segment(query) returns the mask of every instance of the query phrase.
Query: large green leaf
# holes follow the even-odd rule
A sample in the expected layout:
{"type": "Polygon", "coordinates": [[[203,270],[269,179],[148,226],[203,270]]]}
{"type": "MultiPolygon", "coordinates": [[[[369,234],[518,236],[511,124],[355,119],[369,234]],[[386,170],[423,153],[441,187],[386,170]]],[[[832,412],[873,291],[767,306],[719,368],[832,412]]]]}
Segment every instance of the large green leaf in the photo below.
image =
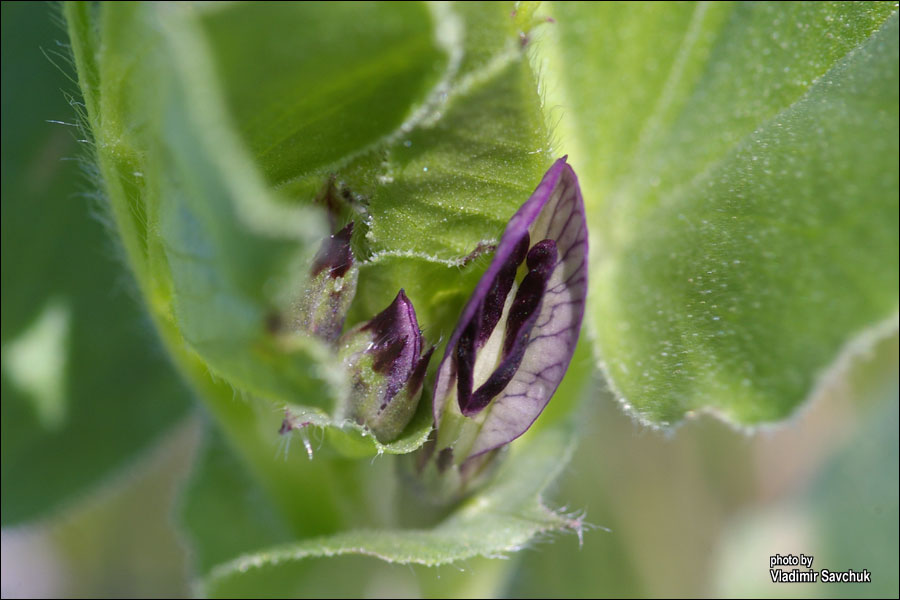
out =
{"type": "Polygon", "coordinates": [[[710,410],[742,425],[777,420],[793,412],[853,335],[897,313],[898,292],[898,21],[895,2],[882,3],[723,3],[665,4],[562,3],[551,6],[556,22],[535,58],[543,61],[550,115],[559,115],[557,132],[583,182],[593,242],[590,326],[598,344],[599,358],[617,394],[643,418],[659,425],[674,422],[696,410],[710,410]]]}
{"type": "Polygon", "coordinates": [[[75,112],[59,89],[69,83],[51,60],[66,68],[65,57],[55,49],[65,33],[53,21],[53,9],[43,4],[3,4],[2,200],[2,467],[2,523],[6,525],[38,517],[79,495],[131,461],[184,414],[189,395],[162,354],[131,290],[132,283],[122,271],[117,249],[109,241],[94,198],[76,194],[85,185],[83,169],[73,159],[85,153],[75,141],[84,134],[78,128],[46,120],[75,121],[75,112]]]}

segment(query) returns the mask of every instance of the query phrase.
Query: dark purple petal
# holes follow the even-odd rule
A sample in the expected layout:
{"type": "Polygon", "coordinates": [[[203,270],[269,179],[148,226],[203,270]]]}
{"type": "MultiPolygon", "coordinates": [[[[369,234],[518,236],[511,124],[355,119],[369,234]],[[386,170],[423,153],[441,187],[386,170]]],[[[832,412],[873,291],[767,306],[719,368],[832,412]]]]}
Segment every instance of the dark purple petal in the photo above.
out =
{"type": "Polygon", "coordinates": [[[481,311],[480,319],[474,319],[472,323],[477,323],[478,327],[475,339],[475,346],[476,350],[482,347],[493,331],[501,317],[507,297],[514,283],[517,270],[526,257],[529,247],[530,237],[526,231],[509,256],[501,267],[485,298],[481,311]]]}
{"type": "Polygon", "coordinates": [[[384,401],[389,402],[410,377],[418,361],[421,348],[421,336],[414,307],[402,288],[391,304],[360,329],[371,336],[371,346],[365,351],[373,356],[373,370],[388,377],[388,384],[384,401]]]}
{"type": "Polygon", "coordinates": [[[504,344],[504,355],[509,354],[510,350],[521,338],[520,331],[530,331],[546,290],[547,283],[557,263],[557,254],[556,244],[553,240],[547,239],[536,244],[528,253],[527,262],[529,270],[518,290],[514,301],[510,309],[506,328],[504,344]]]}
{"type": "Polygon", "coordinates": [[[461,334],[455,352],[453,364],[457,372],[457,398],[463,406],[468,403],[472,393],[474,377],[474,370],[476,355],[475,342],[478,331],[478,325],[481,320],[480,315],[476,315],[461,334]]]}
{"type": "Polygon", "coordinates": [[[423,354],[408,380],[407,385],[410,394],[416,394],[420,393],[423,385],[427,369],[436,346],[432,346],[423,354]]]}
{"type": "Polygon", "coordinates": [[[407,338],[393,340],[390,343],[378,345],[376,350],[374,347],[372,354],[374,355],[373,366],[374,372],[384,375],[388,375],[400,365],[403,361],[399,360],[403,351],[407,344],[407,338]]]}
{"type": "Polygon", "coordinates": [[[350,245],[354,224],[352,221],[337,233],[325,240],[314,258],[310,274],[314,277],[326,269],[329,269],[329,273],[332,278],[343,277],[347,271],[353,266],[354,258],[350,245]]]}
{"type": "Polygon", "coordinates": [[[583,202],[576,175],[563,157],[554,163],[532,195],[513,216],[502,236],[491,264],[477,285],[450,339],[436,379],[433,404],[435,423],[439,427],[445,412],[454,408],[447,403],[455,402],[463,415],[477,415],[479,421],[477,434],[461,460],[472,458],[508,443],[525,432],[539,415],[557,388],[570,362],[581,327],[587,287],[587,234],[583,202]],[[487,341],[501,318],[496,318],[497,311],[503,312],[512,285],[506,286],[511,272],[513,277],[524,255],[523,240],[541,240],[528,253],[529,273],[518,287],[507,313],[502,344],[487,341]],[[491,370],[479,383],[477,370],[487,364],[491,370]],[[480,361],[482,352],[494,352],[480,361]]]}

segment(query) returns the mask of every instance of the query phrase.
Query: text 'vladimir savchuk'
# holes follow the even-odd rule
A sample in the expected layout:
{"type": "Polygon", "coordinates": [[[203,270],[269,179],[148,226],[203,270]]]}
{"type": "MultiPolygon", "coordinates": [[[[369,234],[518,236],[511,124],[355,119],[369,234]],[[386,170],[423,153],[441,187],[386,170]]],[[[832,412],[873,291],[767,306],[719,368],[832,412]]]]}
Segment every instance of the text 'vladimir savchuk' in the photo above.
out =
{"type": "Polygon", "coordinates": [[[814,559],[812,555],[801,554],[797,555],[790,554],[782,555],[777,554],[770,556],[770,575],[773,583],[871,583],[871,574],[866,568],[859,572],[852,569],[844,571],[834,571],[827,569],[816,571],[812,569],[814,559]],[[796,567],[791,569],[775,568],[777,567],[796,567]]]}

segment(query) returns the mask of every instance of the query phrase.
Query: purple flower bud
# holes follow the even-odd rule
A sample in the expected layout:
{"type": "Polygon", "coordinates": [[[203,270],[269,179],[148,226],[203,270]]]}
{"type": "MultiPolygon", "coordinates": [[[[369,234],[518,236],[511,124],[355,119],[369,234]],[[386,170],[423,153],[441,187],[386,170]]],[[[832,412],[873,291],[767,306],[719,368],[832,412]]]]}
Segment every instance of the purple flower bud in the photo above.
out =
{"type": "Polygon", "coordinates": [[[527,202],[512,217],[500,241],[492,262],[476,287],[449,342],[435,381],[433,409],[437,433],[437,448],[445,458],[451,451],[456,466],[504,445],[523,434],[538,417],[557,388],[572,358],[583,318],[587,285],[588,242],[583,201],[576,176],[564,157],[553,164],[527,202]]]}
{"type": "Polygon", "coordinates": [[[355,296],[358,274],[350,244],[353,228],[352,222],[341,230],[324,241],[314,259],[310,272],[310,279],[306,290],[297,307],[297,325],[298,329],[328,342],[334,342],[340,335],[349,306],[355,296]]]}
{"type": "Polygon", "coordinates": [[[422,354],[422,339],[413,305],[401,289],[392,304],[368,322],[353,329],[342,336],[338,343],[339,355],[351,376],[351,394],[344,408],[344,416],[368,427],[380,442],[386,443],[398,437],[414,415],[420,398],[426,372],[434,347],[422,354]]]}

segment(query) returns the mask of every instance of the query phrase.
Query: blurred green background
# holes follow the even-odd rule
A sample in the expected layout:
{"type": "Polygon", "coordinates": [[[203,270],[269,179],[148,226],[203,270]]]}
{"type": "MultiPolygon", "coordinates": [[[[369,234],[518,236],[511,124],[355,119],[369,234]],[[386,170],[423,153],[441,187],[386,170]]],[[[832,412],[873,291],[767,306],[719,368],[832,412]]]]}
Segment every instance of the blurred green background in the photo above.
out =
{"type": "MultiPolygon", "coordinates": [[[[67,96],[75,93],[56,7],[41,3],[2,3],[2,437],[3,466],[2,597],[64,596],[177,596],[191,593],[190,561],[171,514],[198,445],[200,417],[192,412],[190,397],[162,353],[106,229],[86,159],[90,151],[76,125],[77,115],[67,96]]],[[[549,500],[588,517],[582,546],[574,535],[542,540],[507,560],[482,560],[437,570],[391,566],[366,558],[310,561],[304,595],[340,594],[325,574],[346,569],[369,577],[368,595],[493,594],[515,596],[898,596],[898,340],[892,333],[822,384],[813,401],[785,424],[748,436],[704,415],[669,433],[642,428],[622,411],[598,380],[584,403],[583,437],[575,459],[549,500]],[[772,585],[769,578],[769,555],[801,552],[815,557],[814,568],[871,570],[872,585],[772,585]]]]}

